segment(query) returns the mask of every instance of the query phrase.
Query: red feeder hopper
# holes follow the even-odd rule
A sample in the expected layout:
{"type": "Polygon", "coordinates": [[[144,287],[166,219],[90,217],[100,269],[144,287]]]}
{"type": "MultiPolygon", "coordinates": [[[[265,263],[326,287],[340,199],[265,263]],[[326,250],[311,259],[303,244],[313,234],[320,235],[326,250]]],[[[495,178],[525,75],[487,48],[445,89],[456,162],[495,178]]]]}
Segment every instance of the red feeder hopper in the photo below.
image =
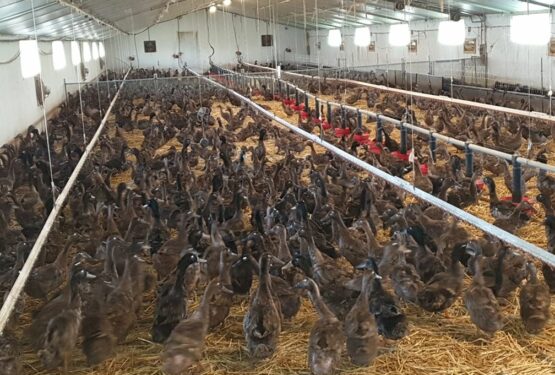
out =
{"type": "Polygon", "coordinates": [[[369,134],[367,133],[362,134],[356,134],[353,136],[353,140],[361,144],[368,143],[370,134],[369,136],[369,134]]]}
{"type": "Polygon", "coordinates": [[[380,155],[382,151],[382,150],[375,141],[368,141],[367,145],[370,152],[376,155],[380,155]]]}
{"type": "Polygon", "coordinates": [[[429,171],[427,164],[421,164],[420,166],[420,170],[423,176],[424,174],[424,176],[428,175],[428,171],[429,171]]]}
{"type": "Polygon", "coordinates": [[[409,159],[410,150],[408,150],[407,153],[403,154],[401,152],[397,151],[391,152],[391,155],[396,158],[403,161],[408,161],[409,159]]]}
{"type": "Polygon", "coordinates": [[[324,130],[328,130],[332,128],[332,126],[325,120],[323,120],[322,123],[322,127],[324,130]]]}
{"type": "Polygon", "coordinates": [[[308,113],[304,111],[301,111],[300,114],[302,120],[303,118],[303,120],[307,118],[308,118],[308,113]]]}
{"type": "MultiPolygon", "coordinates": [[[[532,207],[529,209],[523,211],[529,216],[531,216],[535,214],[536,212],[536,210],[532,207]]],[[[531,198],[527,197],[522,197],[522,201],[524,201],[530,204],[531,206],[534,202],[535,203],[531,198]]],[[[499,199],[502,201],[512,201],[512,196],[504,196],[499,199]]],[[[518,206],[518,203],[512,202],[513,206],[518,206]]]]}
{"type": "Polygon", "coordinates": [[[335,128],[335,136],[338,138],[340,138],[344,136],[349,136],[350,134],[350,128],[335,128]]]}

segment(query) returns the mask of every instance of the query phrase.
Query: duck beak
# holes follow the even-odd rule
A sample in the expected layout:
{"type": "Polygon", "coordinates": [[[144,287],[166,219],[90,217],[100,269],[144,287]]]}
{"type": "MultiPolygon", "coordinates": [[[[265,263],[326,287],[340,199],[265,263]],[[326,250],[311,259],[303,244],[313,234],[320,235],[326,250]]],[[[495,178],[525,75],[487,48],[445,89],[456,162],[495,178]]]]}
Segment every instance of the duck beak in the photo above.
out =
{"type": "Polygon", "coordinates": [[[365,270],[371,268],[371,263],[368,261],[365,262],[360,264],[355,267],[356,269],[361,270],[365,270]]]}

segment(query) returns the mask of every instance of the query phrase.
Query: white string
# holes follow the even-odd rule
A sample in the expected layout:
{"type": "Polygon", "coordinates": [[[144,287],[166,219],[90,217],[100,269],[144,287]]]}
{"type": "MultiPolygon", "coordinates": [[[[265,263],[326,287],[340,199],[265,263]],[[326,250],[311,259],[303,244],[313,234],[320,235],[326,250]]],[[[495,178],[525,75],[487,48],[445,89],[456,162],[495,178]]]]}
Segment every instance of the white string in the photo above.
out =
{"type": "MultiPolygon", "coordinates": [[[[74,70],[76,75],[78,87],[79,102],[80,104],[81,120],[83,136],[83,146],[85,147],[87,143],[86,136],[84,120],[84,111],[82,98],[81,83],[81,76],[78,72],[78,69],[86,69],[85,64],[83,57],[81,57],[82,66],[81,64],[74,66],[74,70]]],[[[71,8],[71,19],[73,38],[73,42],[77,43],[76,39],[74,19],[73,8],[71,8]]],[[[79,45],[78,46],[79,49],[79,45]]]]}
{"type": "MultiPolygon", "coordinates": [[[[44,102],[44,90],[42,82],[42,68],[39,74],[40,84],[41,98],[43,98],[43,104],[41,105],[43,114],[44,126],[44,131],[46,139],[46,145],[49,164],[49,168],[51,183],[51,191],[53,199],[53,204],[56,200],[56,188],[53,177],[52,157],[51,156],[49,137],[48,123],[47,119],[46,110],[44,102]]],[[[33,20],[34,34],[35,39],[38,49],[38,40],[35,13],[34,0],[31,0],[31,7],[33,20]]],[[[40,57],[39,59],[39,65],[40,63],[40,57]]]]}

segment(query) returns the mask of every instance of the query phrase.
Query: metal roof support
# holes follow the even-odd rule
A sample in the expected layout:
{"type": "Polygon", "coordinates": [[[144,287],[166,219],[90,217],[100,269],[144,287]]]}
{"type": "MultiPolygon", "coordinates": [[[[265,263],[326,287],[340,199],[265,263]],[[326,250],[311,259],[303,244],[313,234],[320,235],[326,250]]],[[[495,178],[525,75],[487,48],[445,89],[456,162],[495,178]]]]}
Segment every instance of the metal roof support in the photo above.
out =
{"type": "Polygon", "coordinates": [[[79,7],[73,4],[66,0],[58,0],[58,4],[59,3],[64,6],[68,7],[83,15],[93,19],[94,20],[100,24],[107,26],[119,32],[129,35],[129,33],[121,29],[115,25],[107,21],[102,20],[90,13],[83,10],[79,7]]]}

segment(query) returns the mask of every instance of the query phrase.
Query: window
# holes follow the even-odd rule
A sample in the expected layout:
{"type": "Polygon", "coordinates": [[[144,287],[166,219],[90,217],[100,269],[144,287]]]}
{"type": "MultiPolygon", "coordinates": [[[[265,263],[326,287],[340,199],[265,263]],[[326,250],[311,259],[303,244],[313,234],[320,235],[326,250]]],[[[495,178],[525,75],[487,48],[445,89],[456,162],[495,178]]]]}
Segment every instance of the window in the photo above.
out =
{"type": "Polygon", "coordinates": [[[105,56],[105,49],[104,44],[103,42],[99,42],[99,56],[102,58],[106,57],[105,56]]]}
{"type": "Polygon", "coordinates": [[[362,28],[358,28],[355,30],[354,41],[355,45],[361,47],[365,47],[369,46],[371,40],[370,31],[368,27],[360,27],[362,28]]]}
{"type": "Polygon", "coordinates": [[[464,20],[460,20],[456,22],[454,21],[443,21],[439,23],[438,42],[443,45],[456,46],[463,45],[465,41],[465,24],[464,20]]]}
{"type": "Polygon", "coordinates": [[[78,43],[76,41],[72,41],[71,44],[71,50],[72,64],[75,66],[79,65],[81,62],[81,55],[78,43]]]}
{"type": "Polygon", "coordinates": [[[66,66],[66,59],[64,45],[62,41],[55,41],[53,42],[52,43],[52,50],[53,66],[55,70],[60,70],[65,68],[66,66]]]}
{"type": "Polygon", "coordinates": [[[410,35],[411,37],[409,26],[408,24],[395,24],[390,26],[389,35],[389,41],[390,45],[395,46],[407,46],[410,42],[410,35]]]}
{"type": "Polygon", "coordinates": [[[537,45],[545,45],[550,41],[551,34],[550,13],[543,13],[541,14],[535,14],[512,16],[510,24],[510,40],[514,43],[518,44],[537,45]]]}
{"type": "Polygon", "coordinates": [[[99,56],[98,46],[96,42],[93,42],[92,45],[92,56],[94,60],[98,60],[99,56]]]}
{"type": "Polygon", "coordinates": [[[90,62],[91,60],[91,54],[89,42],[84,42],[82,43],[83,53],[83,62],[90,62]]]}
{"type": "Polygon", "coordinates": [[[333,30],[329,30],[328,36],[328,40],[327,41],[329,46],[334,47],[340,47],[342,43],[342,39],[340,30],[338,29],[331,29],[333,30]]]}
{"type": "Polygon", "coordinates": [[[39,55],[38,44],[36,40],[24,40],[19,42],[20,51],[20,55],[21,71],[23,78],[29,78],[38,75],[41,71],[40,59],[39,55]]]}

